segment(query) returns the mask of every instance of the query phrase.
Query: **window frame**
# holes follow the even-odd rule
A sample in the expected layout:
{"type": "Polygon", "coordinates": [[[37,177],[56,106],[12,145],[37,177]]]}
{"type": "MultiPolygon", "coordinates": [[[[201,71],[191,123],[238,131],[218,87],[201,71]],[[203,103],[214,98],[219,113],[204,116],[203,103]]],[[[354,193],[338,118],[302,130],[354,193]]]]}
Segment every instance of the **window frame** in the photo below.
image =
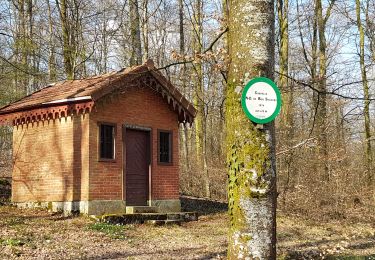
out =
{"type": "Polygon", "coordinates": [[[174,131],[170,130],[157,129],[157,161],[158,165],[170,166],[173,165],[173,132],[174,131]],[[168,133],[169,135],[170,142],[169,142],[170,160],[169,162],[161,162],[160,159],[160,133],[168,133]]]}
{"type": "Polygon", "coordinates": [[[117,125],[116,123],[106,122],[98,122],[98,161],[101,162],[116,162],[116,143],[117,129],[117,125]],[[113,128],[113,148],[112,146],[113,152],[113,158],[105,158],[101,157],[101,128],[103,125],[112,126],[113,128]]]}

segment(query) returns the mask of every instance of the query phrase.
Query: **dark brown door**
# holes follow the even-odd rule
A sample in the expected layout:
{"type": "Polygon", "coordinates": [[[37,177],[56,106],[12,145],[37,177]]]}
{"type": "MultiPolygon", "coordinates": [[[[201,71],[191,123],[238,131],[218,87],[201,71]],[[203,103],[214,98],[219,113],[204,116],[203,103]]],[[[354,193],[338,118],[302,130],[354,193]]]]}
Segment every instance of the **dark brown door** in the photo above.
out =
{"type": "Polygon", "coordinates": [[[147,205],[147,203],[149,192],[149,178],[150,146],[150,136],[148,131],[142,131],[130,129],[126,129],[125,137],[126,151],[126,176],[125,180],[126,200],[126,204],[132,206],[140,206],[147,205]]]}

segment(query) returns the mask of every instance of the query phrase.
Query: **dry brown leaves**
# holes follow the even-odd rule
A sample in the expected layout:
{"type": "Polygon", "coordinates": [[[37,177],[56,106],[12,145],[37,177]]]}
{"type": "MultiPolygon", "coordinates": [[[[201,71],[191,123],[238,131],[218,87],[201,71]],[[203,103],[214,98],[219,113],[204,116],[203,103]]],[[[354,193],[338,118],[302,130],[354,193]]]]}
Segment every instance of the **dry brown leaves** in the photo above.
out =
{"type": "MultiPolygon", "coordinates": [[[[1,206],[0,211],[0,259],[161,259],[225,259],[227,243],[227,220],[226,213],[213,214],[200,217],[199,221],[186,223],[180,226],[171,226],[157,227],[146,225],[129,225],[117,228],[116,232],[123,230],[123,235],[116,236],[90,228],[95,224],[91,219],[84,217],[66,217],[40,210],[32,210],[18,209],[8,206],[1,206]]],[[[348,223],[333,221],[322,223],[309,221],[300,217],[292,217],[279,214],[278,221],[278,254],[280,259],[323,259],[330,255],[358,255],[367,256],[375,254],[375,223],[348,223]]]]}

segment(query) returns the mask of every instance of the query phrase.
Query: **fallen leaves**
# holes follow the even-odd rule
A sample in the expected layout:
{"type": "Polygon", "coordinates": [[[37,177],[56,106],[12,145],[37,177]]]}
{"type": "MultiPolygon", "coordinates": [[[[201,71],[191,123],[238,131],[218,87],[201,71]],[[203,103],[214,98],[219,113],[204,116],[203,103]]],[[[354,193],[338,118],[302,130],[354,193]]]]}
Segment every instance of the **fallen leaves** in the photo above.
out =
{"type": "MultiPolygon", "coordinates": [[[[86,217],[66,217],[40,210],[19,209],[3,205],[0,209],[0,259],[144,259],[225,259],[227,244],[227,213],[212,214],[200,217],[198,221],[186,223],[179,226],[123,225],[111,225],[103,223],[98,223],[86,217]]],[[[370,223],[350,223],[335,221],[320,223],[298,217],[279,214],[278,219],[278,254],[280,259],[329,259],[333,256],[353,255],[360,256],[370,256],[375,255],[375,226],[370,223]]]]}

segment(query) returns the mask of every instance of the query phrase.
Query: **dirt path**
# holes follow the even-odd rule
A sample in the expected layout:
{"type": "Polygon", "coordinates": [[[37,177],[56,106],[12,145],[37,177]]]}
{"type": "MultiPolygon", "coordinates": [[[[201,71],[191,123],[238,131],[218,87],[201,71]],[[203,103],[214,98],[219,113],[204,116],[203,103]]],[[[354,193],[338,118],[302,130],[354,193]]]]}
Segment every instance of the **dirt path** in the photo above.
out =
{"type": "MultiPolygon", "coordinates": [[[[147,225],[136,225],[116,226],[98,223],[84,217],[67,218],[38,210],[23,210],[4,206],[0,208],[0,259],[7,259],[166,259],[225,259],[227,243],[227,218],[225,213],[214,214],[200,217],[199,221],[187,223],[180,226],[154,227],[147,225]]],[[[375,226],[370,224],[347,224],[333,223],[318,224],[299,220],[295,218],[280,216],[278,220],[278,250],[280,259],[319,259],[328,254],[337,255],[375,255],[375,226]]]]}

